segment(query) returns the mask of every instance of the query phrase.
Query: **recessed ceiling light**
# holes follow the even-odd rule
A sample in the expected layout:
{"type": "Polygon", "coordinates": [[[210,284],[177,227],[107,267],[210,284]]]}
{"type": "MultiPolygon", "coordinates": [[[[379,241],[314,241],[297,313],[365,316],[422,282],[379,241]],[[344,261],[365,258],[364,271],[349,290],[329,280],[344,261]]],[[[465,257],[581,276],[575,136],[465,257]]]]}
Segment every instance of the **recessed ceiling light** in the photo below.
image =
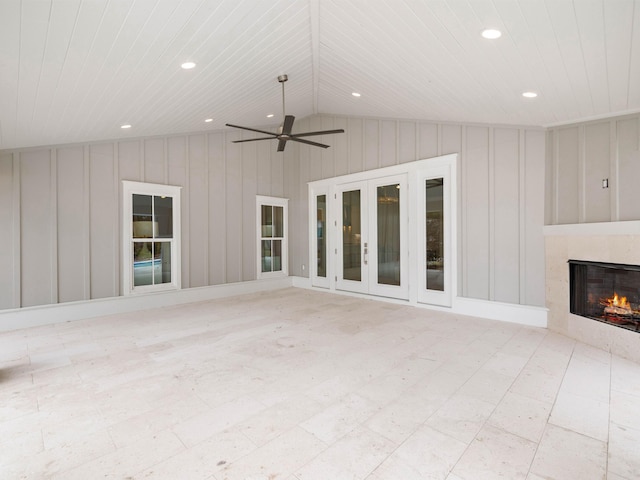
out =
{"type": "Polygon", "coordinates": [[[123,126],[122,124],[120,128],[123,129],[128,129],[132,127],[132,125],[128,124],[124,124],[123,126]]]}
{"type": "Polygon", "coordinates": [[[191,69],[195,67],[197,65],[193,62],[186,62],[181,65],[181,67],[184,69],[191,69]]]}
{"type": "Polygon", "coordinates": [[[361,94],[357,92],[352,92],[352,96],[357,97],[361,97],[361,94]]]}
{"type": "Polygon", "coordinates": [[[495,29],[486,29],[482,31],[482,37],[483,37],[487,39],[495,39],[500,38],[502,34],[499,30],[495,29]]]}
{"type": "Polygon", "coordinates": [[[528,98],[534,98],[538,96],[539,95],[535,92],[529,91],[522,93],[522,96],[528,98]]]}
{"type": "Polygon", "coordinates": [[[204,121],[208,123],[213,121],[213,120],[212,118],[211,118],[204,119],[206,120],[204,121]]]}
{"type": "Polygon", "coordinates": [[[267,118],[271,118],[274,117],[274,114],[269,114],[268,113],[267,118]]]}

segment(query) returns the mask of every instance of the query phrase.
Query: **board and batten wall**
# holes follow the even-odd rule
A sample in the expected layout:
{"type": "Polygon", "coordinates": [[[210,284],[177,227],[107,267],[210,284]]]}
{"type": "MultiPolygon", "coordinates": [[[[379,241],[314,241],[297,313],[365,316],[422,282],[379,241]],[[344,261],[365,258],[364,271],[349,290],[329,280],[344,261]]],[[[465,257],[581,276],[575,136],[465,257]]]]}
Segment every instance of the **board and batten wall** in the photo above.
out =
{"type": "Polygon", "coordinates": [[[182,186],[182,287],[186,288],[253,280],[256,276],[255,195],[288,197],[287,185],[293,185],[286,172],[293,172],[294,152],[277,153],[275,142],[230,143],[241,138],[240,132],[206,133],[36,148],[0,152],[0,309],[5,309],[109,297],[121,295],[121,180],[128,180],[182,186]]]}
{"type": "Polygon", "coordinates": [[[550,128],[547,133],[546,199],[545,224],[550,225],[640,220],[640,113],[550,128]],[[608,188],[603,188],[602,181],[608,179],[608,188]]]}
{"type": "Polygon", "coordinates": [[[256,276],[255,195],[290,198],[289,259],[291,275],[308,277],[308,233],[307,182],[452,153],[459,153],[458,178],[458,294],[465,297],[536,306],[544,306],[544,248],[542,230],[544,219],[545,135],[542,129],[501,126],[471,125],[317,115],[296,122],[296,131],[343,128],[347,133],[318,138],[332,146],[326,150],[290,142],[284,154],[276,152],[277,142],[230,143],[235,139],[252,137],[244,132],[212,132],[0,151],[0,309],[4,309],[121,296],[121,180],[129,180],[182,186],[182,287],[186,288],[254,280],[256,276]]]}
{"type": "Polygon", "coordinates": [[[525,305],[545,306],[544,237],[545,133],[543,129],[501,126],[451,124],[411,121],[317,115],[300,120],[296,126],[298,131],[344,128],[344,134],[319,137],[318,141],[332,145],[328,150],[302,145],[298,147],[299,162],[294,164],[297,183],[292,189],[290,208],[291,225],[303,227],[290,229],[291,258],[290,269],[293,275],[308,276],[308,231],[307,182],[453,153],[459,153],[458,179],[458,296],[525,305]]]}

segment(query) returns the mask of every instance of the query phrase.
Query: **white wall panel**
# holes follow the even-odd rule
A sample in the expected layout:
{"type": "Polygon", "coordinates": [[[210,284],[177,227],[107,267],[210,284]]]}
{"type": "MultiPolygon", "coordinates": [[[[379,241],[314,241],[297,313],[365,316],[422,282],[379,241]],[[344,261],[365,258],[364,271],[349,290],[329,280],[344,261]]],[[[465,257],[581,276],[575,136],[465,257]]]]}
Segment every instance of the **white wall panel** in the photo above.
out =
{"type": "Polygon", "coordinates": [[[16,246],[14,240],[15,231],[14,226],[16,206],[14,200],[14,182],[13,155],[9,153],[4,154],[0,154],[0,206],[0,245],[3,245],[0,249],[0,309],[12,308],[20,305],[15,305],[15,291],[20,287],[14,283],[14,264],[16,253],[16,246]]]}
{"type": "Polygon", "coordinates": [[[242,245],[242,280],[244,281],[256,279],[256,209],[255,200],[257,192],[257,161],[256,142],[249,142],[242,145],[242,208],[240,212],[242,223],[242,235],[239,239],[242,245]]]}
{"type": "Polygon", "coordinates": [[[20,156],[21,181],[20,192],[21,240],[21,306],[31,306],[52,303],[52,298],[56,295],[52,290],[52,263],[56,252],[52,251],[51,198],[51,152],[47,150],[22,152],[20,156]]]}
{"type": "Polygon", "coordinates": [[[520,133],[518,129],[495,128],[493,132],[494,138],[493,156],[494,188],[493,208],[494,214],[494,238],[493,259],[494,271],[502,273],[494,278],[494,300],[509,303],[519,303],[520,299],[520,218],[521,214],[520,210],[519,193],[521,188],[520,181],[520,150],[519,139],[520,133]]]}
{"type": "Polygon", "coordinates": [[[364,136],[363,127],[363,119],[348,118],[345,135],[348,137],[348,172],[345,173],[356,173],[364,170],[364,145],[363,140],[364,136]]]}
{"type": "Polygon", "coordinates": [[[640,196],[638,192],[638,179],[640,175],[640,115],[635,114],[551,129],[547,134],[552,147],[547,146],[547,166],[551,167],[546,179],[547,191],[545,219],[546,224],[564,224],[636,220],[640,219],[640,196]],[[609,179],[609,188],[602,188],[602,179],[609,179]]]}
{"type": "Polygon", "coordinates": [[[415,156],[419,159],[425,159],[438,156],[438,128],[436,124],[420,123],[418,126],[418,154],[415,156]]]}
{"type": "Polygon", "coordinates": [[[182,198],[188,197],[189,213],[189,264],[188,269],[190,287],[207,286],[208,282],[208,235],[209,231],[208,224],[209,215],[208,188],[208,164],[206,148],[206,137],[203,133],[199,135],[192,135],[188,137],[189,166],[188,171],[189,178],[188,183],[188,189],[183,189],[182,198]]]}
{"type": "Polygon", "coordinates": [[[165,147],[166,139],[162,138],[144,139],[144,162],[142,166],[143,170],[143,181],[148,183],[165,184],[167,181],[167,171],[165,147]]]}
{"type": "Polygon", "coordinates": [[[85,292],[85,280],[86,264],[89,260],[85,246],[85,232],[88,228],[85,216],[84,150],[81,146],[68,148],[61,148],[57,150],[57,202],[58,270],[58,296],[59,302],[64,302],[88,299],[89,291],[85,292]]]}
{"type": "Polygon", "coordinates": [[[610,202],[610,196],[611,188],[602,188],[602,180],[608,178],[613,188],[614,179],[610,177],[610,126],[608,122],[585,125],[584,140],[584,184],[582,190],[581,204],[584,208],[583,217],[585,223],[609,221],[611,217],[610,202]]]}
{"type": "Polygon", "coordinates": [[[226,161],[225,173],[226,177],[226,201],[225,208],[226,228],[225,232],[226,238],[226,283],[242,281],[242,250],[243,244],[242,240],[243,230],[242,215],[243,211],[242,178],[242,149],[241,144],[232,144],[232,140],[240,139],[240,133],[234,132],[225,137],[226,161]]]}
{"type": "MultiPolygon", "coordinates": [[[[327,151],[290,142],[284,154],[275,151],[276,141],[239,145],[230,142],[245,137],[239,132],[183,135],[0,153],[1,239],[14,242],[5,255],[0,254],[0,265],[14,271],[0,274],[0,285],[13,284],[13,292],[0,295],[0,308],[119,295],[120,264],[120,181],[124,179],[182,186],[183,288],[255,279],[255,194],[289,197],[290,274],[308,276],[307,182],[324,176],[351,173],[448,153],[459,153],[459,221],[459,257],[467,263],[458,270],[466,274],[464,295],[488,298],[491,277],[497,298],[516,302],[512,285],[520,285],[526,296],[518,301],[541,305],[544,293],[538,270],[542,262],[541,229],[545,136],[540,130],[512,129],[362,118],[319,116],[296,121],[297,130],[344,128],[347,132],[317,139],[332,146],[327,151]],[[500,251],[520,254],[520,272],[504,265],[500,251]],[[531,139],[515,148],[514,137],[531,139]],[[511,204],[522,206],[518,212],[511,211],[511,204]]],[[[627,149],[633,158],[633,125],[624,125],[627,149]]]]}
{"type": "Polygon", "coordinates": [[[556,132],[556,140],[557,162],[555,166],[557,174],[555,185],[555,191],[558,199],[556,205],[557,210],[556,215],[556,223],[563,224],[567,224],[578,223],[579,219],[580,158],[579,143],[579,132],[578,128],[566,128],[556,132]]]}
{"type": "Polygon", "coordinates": [[[189,270],[190,262],[190,208],[187,170],[188,154],[188,145],[187,138],[182,136],[168,138],[166,143],[168,176],[168,184],[183,187],[181,197],[181,223],[182,267],[181,276],[183,288],[190,288],[190,280],[189,270]]]}
{"type": "Polygon", "coordinates": [[[465,199],[461,208],[466,211],[466,217],[461,234],[466,239],[464,257],[466,268],[466,275],[464,279],[464,296],[482,299],[490,299],[490,280],[492,276],[490,260],[490,233],[489,176],[489,139],[490,129],[486,127],[466,127],[466,138],[464,168],[462,174],[466,179],[465,199]]]}
{"type": "Polygon", "coordinates": [[[90,294],[91,298],[100,298],[116,296],[120,293],[114,289],[116,270],[120,260],[116,254],[117,245],[114,239],[114,228],[118,229],[119,203],[116,199],[118,194],[114,191],[114,156],[115,144],[97,144],[90,147],[90,255],[90,294]]]}
{"type": "Polygon", "coordinates": [[[398,163],[398,136],[397,131],[398,121],[381,120],[379,124],[380,131],[379,144],[379,149],[380,153],[379,158],[379,166],[382,167],[394,165],[398,163]]]}
{"type": "Polygon", "coordinates": [[[381,153],[379,147],[379,132],[380,128],[378,120],[368,119],[364,119],[364,171],[378,168],[381,166],[380,159],[381,153]]]}
{"type": "Polygon", "coordinates": [[[208,233],[209,249],[208,257],[209,261],[209,281],[211,285],[226,283],[226,265],[227,261],[226,252],[226,243],[227,239],[226,228],[227,200],[225,149],[225,137],[223,133],[208,134],[208,158],[209,166],[208,170],[209,180],[208,202],[209,208],[209,229],[208,233]]]}
{"type": "Polygon", "coordinates": [[[399,137],[398,142],[398,163],[402,163],[414,161],[418,158],[416,151],[416,145],[417,141],[416,136],[416,124],[413,122],[408,122],[404,121],[399,123],[398,128],[399,137]]]}
{"type": "Polygon", "coordinates": [[[325,139],[330,146],[329,150],[332,150],[334,158],[335,177],[336,176],[344,175],[349,173],[350,164],[349,157],[348,128],[348,121],[346,118],[336,117],[332,123],[331,129],[341,129],[345,130],[345,133],[326,136],[325,139]]]}
{"type": "Polygon", "coordinates": [[[616,121],[617,134],[618,171],[614,186],[617,186],[618,198],[618,220],[640,220],[640,119],[639,117],[616,121]]]}
{"type": "MultiPolygon", "coordinates": [[[[342,171],[339,162],[347,162],[350,174],[354,172],[359,162],[359,152],[365,152],[364,164],[366,169],[378,168],[382,163],[393,164],[451,153],[459,153],[458,190],[458,294],[462,296],[513,303],[521,303],[540,306],[544,304],[544,246],[542,240],[544,193],[545,136],[543,130],[535,129],[424,123],[386,120],[349,118],[347,122],[349,156],[344,160],[337,149],[335,155],[336,171],[342,171]]],[[[298,209],[301,204],[307,212],[307,188],[309,161],[307,150],[301,148],[299,184],[302,194],[300,198],[292,198],[290,206],[296,224],[306,225],[306,215],[298,209]]],[[[308,276],[308,269],[303,274],[300,266],[308,264],[308,240],[297,233],[290,236],[293,243],[301,242],[302,248],[292,247],[296,253],[291,261],[294,274],[308,276]]]]}
{"type": "Polygon", "coordinates": [[[540,255],[544,250],[544,239],[542,226],[544,222],[545,208],[545,193],[542,187],[545,183],[545,172],[541,166],[541,159],[545,154],[545,133],[541,131],[525,131],[524,136],[524,145],[521,145],[521,152],[524,147],[524,171],[520,172],[524,179],[524,191],[520,197],[524,196],[524,217],[520,220],[524,225],[523,238],[519,239],[524,248],[520,253],[524,260],[523,268],[520,273],[521,291],[524,286],[524,299],[521,295],[520,302],[527,305],[545,306],[545,263],[540,259],[540,255]]]}
{"type": "Polygon", "coordinates": [[[119,178],[122,180],[137,181],[141,181],[141,165],[142,161],[141,154],[144,154],[143,140],[135,140],[133,141],[119,142],[118,147],[118,166],[119,178]]]}

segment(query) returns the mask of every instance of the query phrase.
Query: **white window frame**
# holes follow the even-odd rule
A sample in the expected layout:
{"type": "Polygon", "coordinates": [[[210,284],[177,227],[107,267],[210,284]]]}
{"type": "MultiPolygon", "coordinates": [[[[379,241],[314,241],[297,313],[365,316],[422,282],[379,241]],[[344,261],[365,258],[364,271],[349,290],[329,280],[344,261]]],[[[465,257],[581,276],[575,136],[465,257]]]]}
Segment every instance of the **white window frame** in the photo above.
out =
{"type": "Polygon", "coordinates": [[[256,258],[256,267],[257,279],[261,279],[288,276],[288,198],[283,198],[257,195],[256,198],[256,258]],[[262,206],[277,206],[283,208],[283,237],[262,237],[262,225],[261,216],[262,206]],[[269,272],[262,272],[262,241],[278,239],[282,241],[281,250],[281,270],[269,272]]]}
{"type": "Polygon", "coordinates": [[[123,208],[122,225],[122,286],[123,294],[127,295],[181,289],[181,207],[180,203],[182,187],[129,181],[122,181],[123,208]],[[133,194],[171,197],[173,200],[172,204],[173,222],[173,238],[161,240],[171,242],[171,282],[153,285],[147,285],[134,287],[133,282],[134,278],[133,271],[133,224],[132,220],[133,210],[133,194]]]}

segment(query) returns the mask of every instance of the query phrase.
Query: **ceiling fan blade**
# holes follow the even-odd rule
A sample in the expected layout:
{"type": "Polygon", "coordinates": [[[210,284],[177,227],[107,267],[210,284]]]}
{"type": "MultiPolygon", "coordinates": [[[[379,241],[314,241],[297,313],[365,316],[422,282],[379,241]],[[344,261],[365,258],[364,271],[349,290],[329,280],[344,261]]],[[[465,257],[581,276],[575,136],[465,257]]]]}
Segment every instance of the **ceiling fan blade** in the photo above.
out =
{"type": "Polygon", "coordinates": [[[344,133],[344,129],[338,129],[334,130],[330,130],[320,131],[309,132],[297,133],[291,136],[294,137],[302,137],[309,136],[326,135],[331,134],[344,133]]]}
{"type": "Polygon", "coordinates": [[[292,136],[288,139],[290,140],[310,145],[325,148],[329,148],[329,145],[327,145],[298,138],[294,136],[292,136]]]}
{"type": "Polygon", "coordinates": [[[281,139],[279,139],[277,150],[279,152],[280,152],[284,151],[286,144],[287,140],[281,139]]]}
{"type": "Polygon", "coordinates": [[[278,134],[271,132],[252,128],[241,126],[230,124],[225,124],[226,126],[256,132],[265,134],[270,135],[276,138],[278,134]]]}
{"type": "Polygon", "coordinates": [[[272,140],[278,137],[263,137],[259,138],[255,138],[239,140],[232,141],[232,143],[239,143],[256,141],[263,140],[272,140]]]}
{"type": "Polygon", "coordinates": [[[286,115],[283,124],[282,134],[289,135],[291,134],[291,132],[295,118],[293,115],[286,115]]]}

